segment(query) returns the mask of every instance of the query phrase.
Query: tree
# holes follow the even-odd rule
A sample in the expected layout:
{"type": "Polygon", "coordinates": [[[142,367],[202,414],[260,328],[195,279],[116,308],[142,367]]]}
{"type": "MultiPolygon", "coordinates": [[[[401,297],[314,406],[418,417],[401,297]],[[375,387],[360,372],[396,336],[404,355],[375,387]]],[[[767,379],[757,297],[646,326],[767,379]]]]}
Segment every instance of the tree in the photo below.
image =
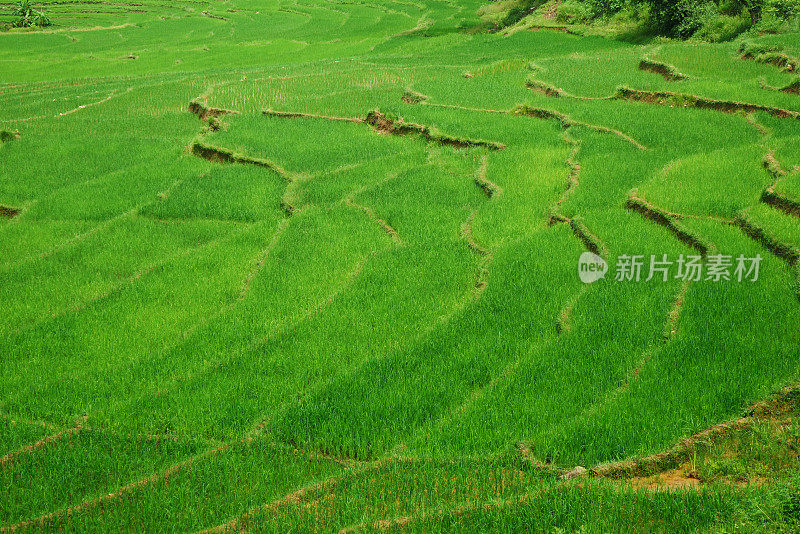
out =
{"type": "Polygon", "coordinates": [[[761,20],[764,9],[767,0],[735,0],[749,13],[751,20],[752,24],[757,24],[761,20]]]}

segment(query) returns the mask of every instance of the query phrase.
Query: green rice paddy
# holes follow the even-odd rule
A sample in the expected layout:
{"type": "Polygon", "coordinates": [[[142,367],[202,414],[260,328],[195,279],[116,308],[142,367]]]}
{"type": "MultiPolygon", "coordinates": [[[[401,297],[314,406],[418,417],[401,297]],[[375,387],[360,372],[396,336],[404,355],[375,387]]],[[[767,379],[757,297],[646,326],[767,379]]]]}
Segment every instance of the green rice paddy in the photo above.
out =
{"type": "MultiPolygon", "coordinates": [[[[655,493],[591,479],[578,486],[557,479],[564,471],[654,454],[707,427],[739,416],[753,403],[800,379],[800,304],[796,265],[800,254],[800,97],[789,88],[797,75],[768,63],[743,59],[738,44],[635,44],[550,31],[521,31],[508,36],[473,31],[482,0],[149,0],[102,2],[41,2],[54,24],[45,30],[0,32],[0,501],[0,527],[5,531],[340,531],[735,531],[738,527],[793,528],[762,520],[758,510],[778,510],[791,519],[798,477],[764,488],[655,493]],[[619,257],[679,256],[762,256],[758,281],[614,281],[619,257]],[[611,266],[605,279],[587,286],[578,279],[578,258],[590,249],[611,266]],[[644,58],[684,75],[678,80],[639,67],[644,58]]],[[[798,33],[752,39],[797,55],[798,33]]],[[[0,23],[10,20],[10,3],[0,3],[0,23]]]]}

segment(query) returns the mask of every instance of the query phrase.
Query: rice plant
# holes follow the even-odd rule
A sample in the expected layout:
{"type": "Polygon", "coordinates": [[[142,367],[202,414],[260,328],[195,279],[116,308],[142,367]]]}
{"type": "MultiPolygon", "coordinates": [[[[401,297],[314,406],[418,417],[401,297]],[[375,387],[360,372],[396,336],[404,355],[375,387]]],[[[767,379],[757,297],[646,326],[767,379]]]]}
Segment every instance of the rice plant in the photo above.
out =
{"type": "MultiPolygon", "coordinates": [[[[40,27],[44,8],[53,27],[39,31],[0,31],[0,492],[0,528],[12,531],[477,531],[792,531],[797,528],[797,381],[800,376],[798,263],[800,259],[800,109],[795,74],[769,54],[798,57],[797,33],[750,35],[746,44],[658,41],[646,45],[549,28],[487,33],[479,12],[500,20],[513,1],[481,9],[482,1],[376,0],[361,2],[278,0],[137,2],[59,2],[0,4],[0,21],[40,27]],[[599,275],[587,284],[580,270],[587,253],[599,275]]],[[[558,15],[559,2],[534,2],[537,16],[558,15]]]]}

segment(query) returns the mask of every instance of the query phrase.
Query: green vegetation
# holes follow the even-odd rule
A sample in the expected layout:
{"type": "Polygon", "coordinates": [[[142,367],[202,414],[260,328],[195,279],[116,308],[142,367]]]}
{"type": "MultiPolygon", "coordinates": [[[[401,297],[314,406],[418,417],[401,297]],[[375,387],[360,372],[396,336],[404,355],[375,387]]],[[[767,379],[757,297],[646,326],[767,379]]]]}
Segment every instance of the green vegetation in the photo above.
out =
{"type": "Polygon", "coordinates": [[[755,35],[766,33],[779,33],[798,30],[800,26],[800,3],[796,0],[565,0],[561,1],[533,0],[511,0],[507,2],[496,2],[496,6],[505,5],[505,9],[484,9],[483,16],[497,27],[514,29],[535,26],[569,25],[575,27],[574,31],[615,35],[631,40],[639,40],[657,35],[684,39],[689,38],[709,42],[729,41],[744,33],[755,35]]]}
{"type": "MultiPolygon", "coordinates": [[[[51,18],[51,27],[0,32],[0,526],[10,531],[339,531],[792,532],[800,528],[797,393],[788,387],[800,381],[800,118],[796,65],[800,33],[758,33],[779,3],[769,4],[747,36],[718,44],[661,40],[642,45],[590,35],[598,26],[644,22],[648,10],[625,3],[556,3],[533,2],[505,32],[480,31],[502,22],[517,3],[437,0],[266,0],[94,2],[38,2],[51,18]],[[714,255],[762,257],[758,281],[615,280],[615,267],[624,256],[700,256],[707,267],[714,255]],[[611,266],[607,278],[585,286],[576,274],[579,256],[591,250],[611,266]],[[595,476],[562,479],[579,465],[595,476]],[[749,408],[782,390],[777,400],[749,408]]],[[[0,25],[13,25],[15,5],[0,0],[0,25]]],[[[752,23],[745,11],[726,15],[752,23]]]]}
{"type": "Polygon", "coordinates": [[[14,6],[13,14],[17,19],[12,24],[12,26],[26,28],[35,26],[40,27],[50,26],[52,21],[41,11],[35,9],[31,0],[18,0],[14,6]]]}

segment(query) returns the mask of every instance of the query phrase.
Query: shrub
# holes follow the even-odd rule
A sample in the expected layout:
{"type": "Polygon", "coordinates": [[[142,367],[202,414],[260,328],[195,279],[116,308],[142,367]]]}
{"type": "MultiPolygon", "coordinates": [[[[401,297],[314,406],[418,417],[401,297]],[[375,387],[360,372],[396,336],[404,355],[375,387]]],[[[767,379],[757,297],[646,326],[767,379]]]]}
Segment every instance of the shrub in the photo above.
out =
{"type": "Polygon", "coordinates": [[[715,5],[705,1],[691,0],[679,0],[676,2],[669,1],[660,3],[669,5],[666,7],[662,7],[661,17],[656,19],[663,33],[667,35],[679,37],[684,39],[690,37],[712,18],[715,16],[715,5]]]}
{"type": "Polygon", "coordinates": [[[750,28],[751,24],[749,20],[740,16],[729,16],[720,14],[708,17],[700,28],[694,35],[697,39],[709,42],[725,42],[733,39],[750,28]]]}
{"type": "Polygon", "coordinates": [[[16,27],[30,27],[34,26],[43,27],[52,25],[50,19],[42,12],[35,9],[32,4],[31,0],[18,0],[14,7],[13,15],[18,18],[12,25],[16,27]]]}

